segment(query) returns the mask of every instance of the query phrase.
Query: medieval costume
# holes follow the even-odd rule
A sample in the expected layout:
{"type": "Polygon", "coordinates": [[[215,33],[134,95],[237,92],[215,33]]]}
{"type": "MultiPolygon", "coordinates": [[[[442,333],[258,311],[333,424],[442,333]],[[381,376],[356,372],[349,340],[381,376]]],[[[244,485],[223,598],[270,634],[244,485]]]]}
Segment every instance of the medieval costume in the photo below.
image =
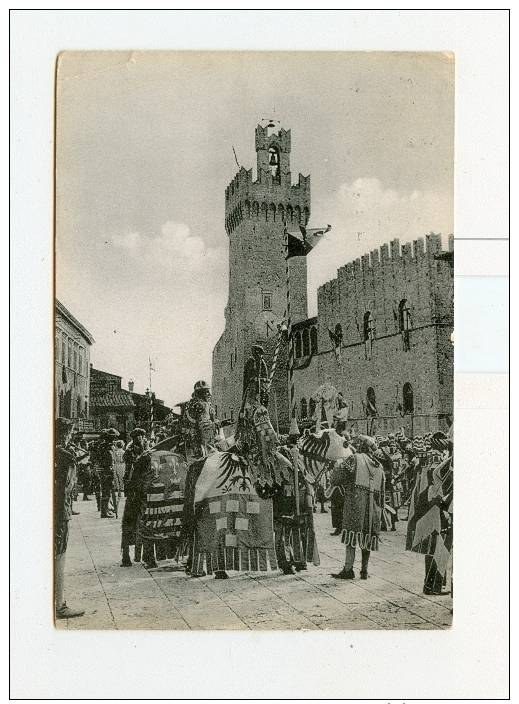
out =
{"type": "Polygon", "coordinates": [[[122,558],[122,566],[130,566],[132,564],[129,553],[129,546],[135,545],[135,560],[139,562],[141,555],[140,545],[137,545],[136,532],[137,523],[141,506],[141,502],[139,497],[135,490],[137,484],[132,482],[135,464],[144,451],[144,447],[143,440],[145,436],[145,431],[140,428],[135,428],[131,434],[132,439],[124,452],[123,457],[125,465],[125,472],[123,480],[125,496],[126,497],[122,520],[122,536],[121,540],[122,558]]]}
{"type": "Polygon", "coordinates": [[[440,595],[447,594],[442,590],[446,580],[447,569],[450,565],[452,557],[453,471],[452,444],[443,433],[434,433],[432,442],[433,446],[442,450],[444,454],[440,462],[431,466],[425,466],[419,471],[411,498],[407,532],[406,549],[425,555],[425,576],[423,592],[429,595],[440,595]]]}
{"type": "Polygon", "coordinates": [[[186,480],[184,515],[184,533],[189,543],[189,557],[188,570],[193,577],[214,573],[217,578],[227,578],[227,570],[250,571],[264,571],[277,568],[273,531],[272,501],[259,497],[254,484],[254,479],[246,459],[232,452],[215,452],[207,457],[195,462],[190,466],[186,480]]]}
{"type": "Polygon", "coordinates": [[[369,438],[359,435],[358,444],[358,452],[344,462],[338,462],[333,471],[331,482],[344,488],[344,503],[342,537],[346,550],[344,570],[332,576],[343,579],[353,579],[355,576],[353,568],[356,547],[360,547],[362,554],[361,580],[369,576],[367,570],[371,550],[378,550],[379,536],[385,492],[385,477],[381,464],[371,455],[377,445],[369,438]]]}
{"type": "Polygon", "coordinates": [[[115,472],[114,439],[118,437],[119,433],[113,428],[109,428],[104,434],[102,443],[96,453],[96,458],[98,466],[101,494],[100,500],[101,508],[101,518],[111,518],[116,515],[108,508],[112,499],[113,507],[117,511],[117,501],[114,494],[117,486],[117,480],[115,472]]]}
{"type": "Polygon", "coordinates": [[[157,566],[157,559],[179,558],[182,529],[182,517],[184,501],[184,489],[187,466],[184,458],[168,449],[155,448],[144,450],[144,430],[137,428],[132,433],[132,442],[125,452],[125,458],[127,463],[126,486],[127,496],[122,526],[122,534],[123,566],[130,566],[129,545],[135,545],[135,559],[140,561],[142,549],[143,560],[148,568],[157,566]]]}
{"type": "Polygon", "coordinates": [[[242,409],[247,409],[260,403],[267,406],[268,402],[262,392],[268,391],[268,372],[266,363],[264,359],[264,349],[259,345],[252,346],[252,353],[245,363],[243,382],[242,409]]]}
{"type": "Polygon", "coordinates": [[[311,486],[306,480],[301,469],[298,473],[299,513],[296,509],[296,502],[294,482],[292,477],[270,487],[257,488],[261,496],[270,496],[272,500],[276,554],[279,566],[284,574],[290,574],[295,571],[306,570],[308,561],[319,565],[319,560],[313,522],[313,494],[311,486]]]}
{"type": "Polygon", "coordinates": [[[192,399],[184,405],[181,426],[181,431],[184,437],[186,457],[189,462],[208,455],[214,448],[218,426],[215,411],[211,403],[210,389],[206,381],[199,381],[195,383],[192,399]]]}
{"type": "Polygon", "coordinates": [[[57,443],[54,462],[54,534],[55,586],[55,600],[56,618],[70,618],[84,615],[84,610],[74,610],[67,606],[64,597],[64,586],[65,556],[67,548],[69,531],[69,523],[72,513],[73,492],[76,480],[76,459],[75,452],[69,446],[72,424],[68,419],[58,418],[56,422],[56,433],[57,443]]]}

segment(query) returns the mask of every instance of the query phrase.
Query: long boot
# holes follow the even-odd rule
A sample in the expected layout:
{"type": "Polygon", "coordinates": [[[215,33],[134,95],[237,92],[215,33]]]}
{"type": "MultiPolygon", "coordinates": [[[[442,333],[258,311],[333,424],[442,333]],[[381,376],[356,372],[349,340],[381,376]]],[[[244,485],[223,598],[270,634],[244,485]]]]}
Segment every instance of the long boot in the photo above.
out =
{"type": "Polygon", "coordinates": [[[427,595],[432,595],[441,596],[446,595],[450,592],[443,590],[443,578],[441,574],[438,570],[434,561],[433,556],[429,555],[425,555],[425,578],[424,582],[423,593],[427,595]]]}
{"type": "Polygon", "coordinates": [[[361,579],[366,580],[368,577],[368,566],[370,555],[370,550],[362,550],[361,555],[361,570],[360,575],[361,579]]]}
{"type": "Polygon", "coordinates": [[[129,550],[129,546],[126,545],[122,547],[122,559],[121,566],[123,567],[127,567],[132,566],[132,563],[129,550]]]}
{"type": "Polygon", "coordinates": [[[102,497],[101,500],[101,518],[111,518],[115,517],[113,513],[109,512],[108,508],[109,504],[109,498],[107,497],[102,497]]]}

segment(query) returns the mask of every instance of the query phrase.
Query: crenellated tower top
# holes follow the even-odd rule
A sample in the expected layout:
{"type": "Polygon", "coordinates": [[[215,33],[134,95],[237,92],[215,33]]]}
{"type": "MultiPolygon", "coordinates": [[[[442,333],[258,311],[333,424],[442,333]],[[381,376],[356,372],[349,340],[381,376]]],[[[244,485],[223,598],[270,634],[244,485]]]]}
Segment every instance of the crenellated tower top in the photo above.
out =
{"type": "Polygon", "coordinates": [[[291,131],[281,127],[278,131],[271,131],[268,126],[257,125],[255,132],[255,145],[257,156],[257,178],[254,182],[252,169],[241,168],[225,190],[225,223],[227,234],[231,233],[240,222],[246,220],[287,222],[297,224],[306,224],[310,216],[310,176],[305,176],[300,173],[296,184],[292,184],[290,167],[291,131]]]}

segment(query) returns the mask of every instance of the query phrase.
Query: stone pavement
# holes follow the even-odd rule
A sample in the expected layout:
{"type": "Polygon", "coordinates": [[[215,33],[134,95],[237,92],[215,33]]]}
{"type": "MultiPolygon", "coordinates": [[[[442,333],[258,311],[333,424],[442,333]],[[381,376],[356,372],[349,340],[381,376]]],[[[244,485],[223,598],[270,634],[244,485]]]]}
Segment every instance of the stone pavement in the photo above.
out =
{"type": "Polygon", "coordinates": [[[211,576],[195,579],[187,577],[181,566],[172,561],[163,562],[157,569],[147,570],[138,562],[130,568],[120,568],[120,523],[124,498],[119,509],[119,519],[100,520],[94,501],[76,503],[81,514],[72,518],[66,566],[66,598],[71,606],[85,608],[84,617],[56,622],[59,629],[261,629],[265,630],[368,629],[443,629],[451,626],[451,596],[431,597],[422,595],[424,557],[404,551],[406,522],[400,521],[396,532],[383,533],[379,552],[371,553],[369,580],[342,581],[331,578],[330,573],[341,569],[344,550],[339,538],[330,536],[330,514],[315,513],[317,536],[321,559],[320,567],[309,565],[308,571],[284,577],[277,573],[232,574],[229,580],[216,580],[211,576]]]}

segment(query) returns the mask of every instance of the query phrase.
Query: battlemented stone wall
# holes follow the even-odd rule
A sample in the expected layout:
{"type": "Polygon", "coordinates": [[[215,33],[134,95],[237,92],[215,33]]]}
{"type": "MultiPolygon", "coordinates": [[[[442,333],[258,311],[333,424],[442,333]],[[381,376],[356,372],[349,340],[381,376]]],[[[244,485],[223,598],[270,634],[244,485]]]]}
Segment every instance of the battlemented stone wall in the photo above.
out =
{"type": "Polygon", "coordinates": [[[434,257],[442,252],[440,235],[431,235],[402,246],[395,240],[339,269],[337,278],[320,287],[318,293],[318,317],[319,351],[305,369],[295,369],[296,395],[299,409],[303,398],[308,402],[319,385],[327,381],[342,391],[350,406],[350,417],[359,430],[384,433],[402,426],[410,433],[418,434],[447,427],[452,419],[453,389],[453,347],[450,341],[453,323],[453,270],[449,262],[434,257]],[[341,324],[343,336],[340,363],[336,358],[329,332],[334,332],[337,324],[341,324]],[[399,304],[404,300],[410,316],[407,333],[400,330],[399,304]],[[414,413],[406,413],[403,390],[406,383],[412,386],[414,413]],[[367,391],[371,386],[378,416],[367,420],[367,391]],[[371,339],[365,340],[364,315],[371,312],[371,339]]]}

